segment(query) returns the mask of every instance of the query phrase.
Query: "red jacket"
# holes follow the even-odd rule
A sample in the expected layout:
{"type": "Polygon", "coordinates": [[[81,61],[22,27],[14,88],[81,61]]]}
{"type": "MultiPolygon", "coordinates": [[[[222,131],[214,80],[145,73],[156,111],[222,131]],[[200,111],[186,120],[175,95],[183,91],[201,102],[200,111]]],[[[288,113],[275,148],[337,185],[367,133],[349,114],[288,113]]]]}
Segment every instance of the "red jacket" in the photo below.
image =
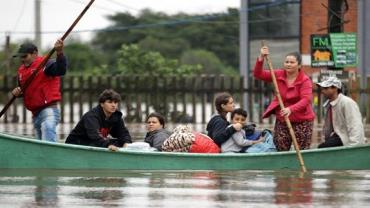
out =
{"type": "MultiPolygon", "coordinates": [[[[291,115],[289,117],[290,121],[295,122],[309,121],[313,121],[315,117],[312,106],[312,82],[308,76],[301,70],[293,84],[289,86],[286,79],[286,71],[283,69],[274,70],[279,90],[285,107],[289,107],[291,111],[291,115]]],[[[269,70],[263,70],[263,61],[259,61],[257,58],[253,73],[255,78],[260,79],[267,82],[272,82],[272,77],[269,70]]],[[[281,121],[284,121],[284,117],[280,115],[280,108],[278,100],[276,95],[264,113],[263,118],[269,117],[271,114],[275,113],[277,118],[281,121]]]]}
{"type": "MultiPolygon", "coordinates": [[[[60,77],[56,76],[47,76],[41,69],[33,80],[23,93],[25,106],[28,110],[32,111],[33,115],[43,108],[61,100],[60,85],[60,77]]],[[[19,81],[20,85],[23,86],[25,82],[32,73],[42,61],[44,57],[37,57],[28,68],[23,64],[19,67],[18,71],[19,81]]]]}

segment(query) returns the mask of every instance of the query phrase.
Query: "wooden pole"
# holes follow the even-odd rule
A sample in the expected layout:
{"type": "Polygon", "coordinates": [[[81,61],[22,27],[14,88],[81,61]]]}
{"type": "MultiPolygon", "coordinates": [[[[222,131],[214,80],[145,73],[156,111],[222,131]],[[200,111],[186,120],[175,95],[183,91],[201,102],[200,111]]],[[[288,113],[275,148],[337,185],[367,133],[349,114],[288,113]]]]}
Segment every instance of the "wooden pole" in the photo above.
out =
{"type": "MultiPolygon", "coordinates": [[[[305,167],[303,158],[300,152],[300,151],[296,137],[289,118],[287,117],[289,116],[284,116],[284,119],[286,123],[289,130],[290,135],[291,135],[294,147],[296,151],[297,157],[299,161],[301,168],[302,172],[306,172],[306,167],[305,167]]],[[[269,56],[266,56],[266,58],[269,68],[271,74],[275,92],[276,96],[277,96],[280,108],[283,109],[285,108],[280,93],[277,83],[274,71],[273,70],[272,64],[270,59],[269,56]]],[[[262,42],[262,46],[265,46],[265,44],[263,40],[262,42]]]]}
{"type": "MultiPolygon", "coordinates": [[[[25,91],[39,71],[45,66],[47,62],[53,54],[55,52],[55,48],[52,48],[49,52],[44,58],[42,62],[38,65],[36,69],[25,82],[24,85],[20,86],[23,93],[25,91]]],[[[77,24],[82,17],[86,12],[95,0],[91,0],[89,3],[75,20],[72,24],[64,34],[61,39],[61,40],[65,40],[65,39],[77,24]]],[[[0,112],[0,117],[3,115],[14,101],[16,98],[17,97],[13,95],[12,97],[0,112]]]]}

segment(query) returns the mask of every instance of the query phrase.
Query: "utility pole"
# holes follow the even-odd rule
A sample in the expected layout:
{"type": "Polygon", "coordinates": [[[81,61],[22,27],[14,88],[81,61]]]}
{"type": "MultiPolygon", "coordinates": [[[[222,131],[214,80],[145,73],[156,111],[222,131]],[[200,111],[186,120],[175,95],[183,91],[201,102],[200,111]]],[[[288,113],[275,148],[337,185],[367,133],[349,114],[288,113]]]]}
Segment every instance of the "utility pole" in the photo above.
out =
{"type": "MultiPolygon", "coordinates": [[[[342,11],[342,5],[344,4],[343,0],[329,0],[328,3],[329,10],[328,11],[328,33],[342,33],[344,28],[343,25],[345,23],[341,22],[344,17],[344,11],[342,11]]],[[[329,67],[327,68],[330,70],[341,70],[342,72],[344,71],[343,68],[329,67]]]]}
{"type": "MultiPolygon", "coordinates": [[[[249,42],[248,9],[248,0],[241,0],[240,3],[240,21],[240,26],[239,31],[240,29],[239,40],[240,54],[239,67],[240,75],[244,77],[244,89],[247,89],[249,85],[249,76],[250,72],[249,67],[249,42]]],[[[248,105],[249,99],[248,93],[244,92],[243,95],[243,106],[240,106],[243,108],[247,110],[248,109],[248,105]]],[[[253,110],[253,108],[250,109],[253,110]]]]}
{"type": "MultiPolygon", "coordinates": [[[[370,53],[370,24],[369,26],[370,19],[370,15],[368,11],[370,11],[370,1],[366,0],[358,0],[358,46],[359,56],[358,69],[361,74],[361,83],[362,89],[367,89],[367,79],[370,74],[370,59],[369,61],[370,53]]],[[[361,93],[360,105],[362,109],[363,115],[366,115],[368,119],[370,112],[366,112],[366,106],[368,106],[367,97],[366,93],[361,93]]]]}
{"type": "Polygon", "coordinates": [[[344,11],[342,11],[342,5],[344,4],[344,0],[329,0],[329,7],[330,9],[328,15],[328,20],[329,32],[339,32],[337,33],[343,32],[343,28],[344,24],[342,21],[344,18],[344,11]]]}
{"type": "Polygon", "coordinates": [[[5,54],[5,70],[4,74],[5,76],[9,74],[11,69],[10,68],[11,57],[10,52],[11,54],[10,47],[10,35],[7,31],[6,35],[5,46],[4,52],[5,54]]]}
{"type": "Polygon", "coordinates": [[[35,44],[38,48],[40,52],[41,50],[41,17],[41,0],[35,0],[35,44]]]}

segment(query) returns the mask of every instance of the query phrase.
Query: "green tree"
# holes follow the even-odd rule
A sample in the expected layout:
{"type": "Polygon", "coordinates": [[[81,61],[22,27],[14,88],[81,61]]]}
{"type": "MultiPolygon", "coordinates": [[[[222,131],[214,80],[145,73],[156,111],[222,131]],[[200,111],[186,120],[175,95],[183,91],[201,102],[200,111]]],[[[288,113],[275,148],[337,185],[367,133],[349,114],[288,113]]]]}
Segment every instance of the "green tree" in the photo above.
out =
{"type": "Polygon", "coordinates": [[[236,71],[239,65],[238,49],[239,45],[239,11],[236,9],[230,9],[224,13],[217,13],[206,15],[189,15],[185,14],[167,15],[163,13],[147,10],[143,10],[138,16],[134,16],[128,13],[119,13],[108,17],[112,24],[111,26],[100,32],[94,37],[93,44],[96,45],[106,53],[115,54],[108,57],[108,64],[110,68],[115,68],[117,56],[116,52],[122,44],[137,44],[143,49],[151,51],[158,51],[164,56],[170,58],[179,59],[184,52],[191,49],[203,49],[214,53],[224,65],[236,71]]]}
{"type": "Polygon", "coordinates": [[[181,65],[178,60],[174,59],[167,59],[158,52],[148,51],[144,51],[140,49],[138,45],[133,44],[131,45],[122,45],[120,50],[118,52],[117,69],[117,73],[128,75],[134,74],[147,75],[188,75],[192,74],[199,73],[202,69],[201,65],[181,65]]]}
{"type": "MultiPolygon", "coordinates": [[[[236,9],[228,9],[227,13],[219,13],[209,14],[208,16],[204,15],[199,17],[198,16],[199,20],[185,26],[178,31],[179,35],[188,41],[191,45],[191,49],[202,49],[213,52],[223,63],[237,69],[239,65],[239,11],[236,9]]],[[[197,19],[197,16],[192,16],[191,18],[197,19]]]]}
{"type": "Polygon", "coordinates": [[[17,73],[17,69],[20,63],[20,60],[17,58],[13,58],[12,55],[14,55],[18,49],[18,46],[14,44],[10,44],[10,47],[8,51],[7,52],[5,48],[1,51],[0,52],[0,77],[4,76],[5,75],[16,75],[17,73]]]}
{"type": "Polygon", "coordinates": [[[189,50],[183,53],[181,57],[180,62],[183,64],[188,64],[190,65],[195,64],[199,64],[201,65],[203,69],[202,73],[207,74],[222,74],[233,75],[237,75],[236,71],[234,70],[230,67],[226,67],[216,55],[212,52],[200,49],[196,50],[189,50]]]}
{"type": "Polygon", "coordinates": [[[164,40],[150,36],[147,36],[146,38],[142,40],[138,43],[139,47],[143,50],[157,51],[163,55],[164,56],[170,58],[178,58],[183,52],[184,51],[190,49],[190,45],[186,40],[181,38],[169,39],[164,40]]]}
{"type": "Polygon", "coordinates": [[[150,27],[151,24],[155,24],[160,21],[163,21],[169,19],[169,17],[163,13],[159,13],[153,12],[149,10],[142,10],[138,16],[139,17],[134,16],[127,12],[125,13],[118,13],[107,17],[113,24],[102,31],[97,33],[93,40],[93,44],[98,46],[98,47],[106,52],[115,52],[119,50],[122,44],[137,44],[142,40],[149,36],[155,37],[160,35],[158,34],[164,34],[163,28],[159,27],[150,27]]]}
{"type": "Polygon", "coordinates": [[[108,72],[105,66],[106,65],[104,62],[105,58],[104,54],[98,52],[94,49],[88,45],[80,42],[73,41],[66,44],[64,48],[64,52],[68,60],[68,74],[96,74],[101,70],[101,74],[108,72]]]}

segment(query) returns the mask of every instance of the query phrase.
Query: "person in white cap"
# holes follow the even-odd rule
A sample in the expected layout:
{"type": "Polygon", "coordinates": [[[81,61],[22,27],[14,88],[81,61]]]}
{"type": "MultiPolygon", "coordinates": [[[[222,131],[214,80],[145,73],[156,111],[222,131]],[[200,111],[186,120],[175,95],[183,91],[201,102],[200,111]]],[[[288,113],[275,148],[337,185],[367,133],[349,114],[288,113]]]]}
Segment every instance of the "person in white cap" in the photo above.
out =
{"type": "Polygon", "coordinates": [[[322,94],[328,99],[324,104],[325,112],[325,121],[322,134],[325,140],[325,141],[318,146],[318,148],[333,147],[337,146],[350,145],[356,145],[365,143],[364,131],[364,127],[362,121],[362,117],[359,108],[357,104],[354,100],[349,97],[342,94],[342,84],[340,80],[336,77],[330,77],[320,83],[316,83],[321,89],[322,94]]]}

